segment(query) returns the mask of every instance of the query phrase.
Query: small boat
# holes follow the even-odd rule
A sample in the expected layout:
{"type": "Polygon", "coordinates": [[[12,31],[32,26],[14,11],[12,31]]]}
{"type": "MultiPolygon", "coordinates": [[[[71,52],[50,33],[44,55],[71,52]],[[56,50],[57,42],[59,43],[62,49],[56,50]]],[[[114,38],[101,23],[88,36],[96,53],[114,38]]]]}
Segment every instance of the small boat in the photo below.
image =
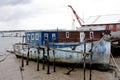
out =
{"type": "Polygon", "coordinates": [[[25,58],[29,52],[29,58],[33,59],[37,59],[37,56],[39,56],[41,60],[45,56],[47,56],[48,58],[48,53],[47,51],[49,47],[49,60],[52,63],[55,58],[55,62],[58,63],[69,63],[73,64],[80,63],[84,57],[84,55],[88,55],[86,57],[86,63],[89,63],[91,60],[90,56],[92,53],[92,63],[97,64],[109,64],[111,45],[110,41],[108,41],[109,36],[110,32],[111,31],[105,30],[88,30],[84,31],[74,30],[48,30],[44,31],[40,30],[42,31],[29,31],[25,32],[25,43],[18,43],[14,44],[14,51],[17,57],[18,56],[22,56],[23,53],[25,58]],[[42,48],[45,48],[45,54],[40,48],[39,52],[41,53],[38,53],[38,49],[37,45],[42,48]]]}

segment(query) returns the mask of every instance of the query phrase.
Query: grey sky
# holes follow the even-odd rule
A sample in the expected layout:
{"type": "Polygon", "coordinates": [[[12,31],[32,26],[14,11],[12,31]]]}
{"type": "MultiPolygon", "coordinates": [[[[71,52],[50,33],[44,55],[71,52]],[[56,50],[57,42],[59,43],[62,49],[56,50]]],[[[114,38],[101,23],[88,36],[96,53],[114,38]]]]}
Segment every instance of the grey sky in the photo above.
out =
{"type": "MultiPolygon", "coordinates": [[[[68,8],[68,5],[72,5],[73,7],[81,18],[87,18],[90,16],[102,15],[113,14],[120,14],[120,1],[118,0],[0,0],[0,30],[8,30],[25,29],[56,29],[57,27],[60,29],[71,29],[72,23],[72,18],[75,18],[70,8],[68,8]]],[[[76,20],[75,25],[78,26],[79,26],[76,20]]]]}
{"type": "Polygon", "coordinates": [[[25,4],[30,3],[31,0],[0,0],[0,6],[13,5],[21,4],[25,4]]]}

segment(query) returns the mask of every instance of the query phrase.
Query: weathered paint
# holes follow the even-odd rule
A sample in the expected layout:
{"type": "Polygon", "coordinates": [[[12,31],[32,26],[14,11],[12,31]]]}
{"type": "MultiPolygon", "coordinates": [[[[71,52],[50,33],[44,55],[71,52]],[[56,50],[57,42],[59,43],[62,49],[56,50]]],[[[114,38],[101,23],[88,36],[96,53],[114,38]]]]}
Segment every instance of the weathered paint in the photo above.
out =
{"type": "MultiPolygon", "coordinates": [[[[100,40],[102,37],[104,32],[104,34],[108,34],[111,32],[107,31],[101,30],[103,31],[42,31],[26,32],[26,38],[26,43],[30,42],[31,44],[35,44],[39,43],[40,45],[44,45],[45,47],[46,43],[46,37],[49,42],[49,47],[52,48],[52,37],[55,36],[56,36],[54,40],[54,48],[57,48],[66,50],[70,50],[73,51],[71,50],[77,51],[84,52],[84,41],[80,40],[85,38],[87,42],[86,45],[86,52],[89,52],[91,49],[91,43],[93,39],[94,43],[93,41],[94,46],[93,44],[94,47],[97,43],[99,39],[100,40]],[[37,34],[39,34],[39,39],[36,40],[35,35],[34,37],[32,36],[37,34]],[[27,35],[29,35],[32,37],[29,39],[27,39],[28,38],[27,35]],[[65,33],[69,33],[67,37],[66,37],[65,33]],[[92,34],[93,38],[92,40],[91,38],[91,32],[93,35],[92,34]],[[64,40],[61,40],[59,43],[59,39],[62,39],[64,40]],[[85,36],[83,36],[83,34],[84,32],[85,36]],[[76,40],[79,39],[78,41],[76,40]]],[[[110,53],[110,42],[107,42],[107,41],[103,39],[95,48],[93,51],[92,49],[93,53],[93,63],[104,63],[108,64],[109,63],[110,53]]],[[[55,54],[56,62],[73,63],[78,63],[82,60],[83,56],[83,54],[70,52],[67,52],[55,50],[55,54]]],[[[33,58],[37,57],[37,51],[36,47],[30,47],[30,52],[31,58],[33,58]]],[[[22,46],[19,47],[21,48],[16,48],[16,50],[15,51],[20,53],[24,53],[26,55],[28,51],[28,50],[27,46],[24,46],[24,50],[23,51],[22,46]],[[18,49],[20,50],[17,50],[18,49]]],[[[50,49],[50,59],[51,63],[53,59],[54,58],[53,53],[52,49],[51,51],[50,49]]],[[[42,60],[43,56],[43,52],[41,51],[40,51],[40,57],[42,60]]],[[[88,63],[90,60],[90,56],[88,56],[86,60],[88,63]]],[[[47,52],[45,54],[47,57],[47,52]]]]}
{"type": "MultiPolygon", "coordinates": [[[[110,49],[111,51],[110,47],[111,45],[109,44],[111,43],[104,40],[102,40],[97,46],[93,51],[92,49],[93,53],[93,58],[92,62],[94,63],[101,64],[109,64],[110,54],[110,49]]],[[[56,62],[69,63],[78,63],[82,60],[83,56],[83,55],[79,53],[75,53],[67,52],[59,51],[55,50],[55,56],[56,62]]],[[[80,43],[77,45],[65,46],[59,47],[59,43],[57,46],[61,49],[68,50],[73,50],[73,46],[75,51],[79,51],[83,52],[84,50],[84,43],[80,43]]],[[[31,48],[30,51],[31,58],[36,58],[38,53],[37,54],[37,49],[35,48],[31,48]]],[[[86,43],[86,52],[89,52],[91,48],[91,44],[93,43],[86,43]]],[[[50,60],[52,63],[54,56],[53,57],[53,52],[52,50],[48,51],[50,52],[50,60]]],[[[21,49],[21,53],[24,53],[26,56],[27,54],[28,49],[27,48],[24,50],[21,49]]],[[[86,57],[86,61],[89,63],[90,61],[90,55],[86,57]]],[[[40,59],[44,58],[43,57],[43,53],[44,52],[40,51],[40,59]]],[[[97,43],[98,41],[95,41],[93,44],[93,48],[97,43]]],[[[46,49],[45,54],[47,57],[47,51],[46,49]]],[[[62,43],[65,44],[67,43],[62,43]]],[[[18,51],[20,51],[19,49],[18,51]]]]}
{"type": "Polygon", "coordinates": [[[48,34],[48,41],[51,42],[52,42],[52,34],[55,34],[56,38],[54,40],[57,44],[58,40],[58,37],[57,32],[51,32],[47,31],[49,32],[45,31],[43,31],[37,32],[39,31],[36,31],[32,32],[26,32],[25,35],[25,43],[29,43],[29,42],[33,44],[37,44],[44,45],[46,40],[45,41],[45,36],[43,35],[48,34]],[[38,39],[36,39],[36,35],[38,35],[38,39]],[[32,39],[32,34],[34,37],[32,39]],[[30,37],[28,37],[29,34],[30,37]],[[28,39],[29,38],[31,39],[28,39]]]}

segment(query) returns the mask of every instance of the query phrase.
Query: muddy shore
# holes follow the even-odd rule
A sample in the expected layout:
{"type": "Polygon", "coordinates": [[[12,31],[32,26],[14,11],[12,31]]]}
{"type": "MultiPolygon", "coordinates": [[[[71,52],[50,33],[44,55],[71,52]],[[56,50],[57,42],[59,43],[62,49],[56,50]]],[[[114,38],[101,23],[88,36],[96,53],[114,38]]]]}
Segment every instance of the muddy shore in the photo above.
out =
{"type": "MultiPolygon", "coordinates": [[[[84,80],[84,77],[83,72],[84,72],[83,68],[77,68],[73,71],[69,74],[71,75],[66,75],[65,73],[69,71],[66,67],[64,67],[56,66],[56,72],[53,72],[53,67],[51,64],[50,69],[50,74],[47,74],[47,68],[45,64],[45,70],[42,69],[42,63],[39,64],[39,69],[41,70],[37,71],[37,63],[33,61],[30,61],[28,66],[27,64],[26,66],[26,61],[23,62],[25,62],[24,65],[24,70],[22,71],[20,70],[21,64],[21,59],[19,58],[15,58],[17,57],[13,54],[5,52],[5,54],[3,53],[1,53],[0,60],[4,60],[0,62],[0,80],[84,80]]],[[[116,74],[112,71],[106,71],[92,70],[92,80],[116,80],[115,75],[116,74]]],[[[90,76],[90,70],[88,69],[86,70],[86,74],[85,76],[86,80],[89,80],[90,76]]],[[[119,63],[120,57],[118,57],[114,59],[116,60],[116,61],[119,65],[120,68],[120,61],[119,63]]]]}

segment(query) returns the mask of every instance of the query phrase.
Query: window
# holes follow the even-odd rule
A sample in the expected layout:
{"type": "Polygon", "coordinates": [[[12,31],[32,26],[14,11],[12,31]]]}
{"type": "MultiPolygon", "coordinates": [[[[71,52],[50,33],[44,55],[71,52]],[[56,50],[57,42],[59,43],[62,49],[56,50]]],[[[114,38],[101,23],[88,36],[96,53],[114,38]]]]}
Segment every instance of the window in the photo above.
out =
{"type": "Polygon", "coordinates": [[[27,40],[30,40],[30,34],[27,34],[27,40]]]}
{"type": "Polygon", "coordinates": [[[31,37],[32,40],[34,40],[34,34],[32,34],[31,37]]]}
{"type": "Polygon", "coordinates": [[[40,34],[36,33],[35,38],[37,40],[39,40],[39,35],[40,34]]]}
{"type": "Polygon", "coordinates": [[[36,53],[36,51],[33,52],[36,53]]]}
{"type": "Polygon", "coordinates": [[[94,32],[90,32],[90,39],[93,38],[94,38],[94,32]]]}
{"type": "Polygon", "coordinates": [[[66,38],[69,38],[69,32],[66,32],[66,38]]]}
{"type": "Polygon", "coordinates": [[[48,40],[48,34],[46,32],[44,35],[44,40],[48,40]]]}
{"type": "Polygon", "coordinates": [[[56,39],[56,34],[54,32],[52,35],[52,39],[56,40],[54,39],[56,39]]]}
{"type": "Polygon", "coordinates": [[[32,53],[32,51],[29,52],[32,53]]]}

